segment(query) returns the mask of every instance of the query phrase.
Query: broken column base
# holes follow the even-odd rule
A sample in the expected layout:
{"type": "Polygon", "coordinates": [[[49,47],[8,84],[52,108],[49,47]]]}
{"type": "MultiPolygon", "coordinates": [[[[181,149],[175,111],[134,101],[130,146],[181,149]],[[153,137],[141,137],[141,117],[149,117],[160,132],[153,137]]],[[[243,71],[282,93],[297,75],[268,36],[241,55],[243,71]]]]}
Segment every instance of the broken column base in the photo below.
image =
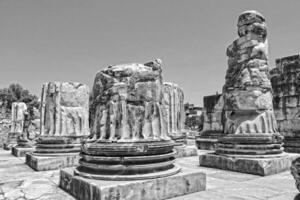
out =
{"type": "Polygon", "coordinates": [[[26,164],[32,168],[33,169],[37,171],[55,170],[58,169],[68,167],[77,166],[78,164],[79,157],[79,153],[66,154],[58,155],[36,155],[33,153],[29,153],[27,154],[26,155],[26,164]]]}
{"type": "Polygon", "coordinates": [[[232,155],[220,155],[213,153],[207,153],[209,154],[200,155],[199,160],[200,166],[207,167],[216,168],[226,170],[234,171],[242,173],[254,174],[255,175],[265,176],[279,173],[290,169],[291,164],[292,160],[296,158],[298,154],[291,154],[283,153],[280,155],[268,156],[256,158],[255,156],[251,157],[247,156],[247,157],[236,156],[232,155]]]}
{"type": "Polygon", "coordinates": [[[218,139],[206,138],[197,138],[196,141],[197,148],[203,150],[215,150],[217,147],[218,139]]]}
{"type": "Polygon", "coordinates": [[[176,153],[175,157],[177,158],[182,157],[197,156],[198,154],[198,150],[196,146],[190,145],[181,145],[179,146],[174,146],[174,151],[175,149],[176,153]]]}
{"type": "Polygon", "coordinates": [[[26,153],[31,153],[35,151],[35,148],[33,147],[21,147],[15,146],[11,148],[12,152],[12,156],[13,155],[17,157],[25,157],[26,155],[26,153]]]}
{"type": "Polygon", "coordinates": [[[183,168],[182,171],[174,175],[160,178],[143,180],[123,181],[111,181],[99,180],[84,178],[80,176],[74,175],[74,167],[60,170],[60,181],[59,186],[64,190],[79,200],[91,200],[96,199],[100,200],[113,199],[121,199],[134,200],[141,199],[145,200],[166,199],[206,190],[206,175],[203,173],[191,168],[183,168]]]}
{"type": "Polygon", "coordinates": [[[300,138],[298,137],[291,137],[285,136],[284,141],[284,151],[290,153],[300,153],[300,138]]]}

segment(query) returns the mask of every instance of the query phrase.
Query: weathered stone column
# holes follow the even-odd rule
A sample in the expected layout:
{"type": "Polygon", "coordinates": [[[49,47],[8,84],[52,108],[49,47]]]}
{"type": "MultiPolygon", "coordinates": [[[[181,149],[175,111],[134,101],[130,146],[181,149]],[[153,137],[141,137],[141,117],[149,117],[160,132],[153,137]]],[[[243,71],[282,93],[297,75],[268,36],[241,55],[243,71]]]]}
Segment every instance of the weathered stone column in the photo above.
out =
{"type": "Polygon", "coordinates": [[[239,16],[238,23],[238,32],[239,38],[232,43],[227,49],[228,63],[228,68],[226,76],[226,82],[223,89],[225,112],[225,136],[218,141],[218,147],[216,151],[216,156],[200,157],[201,166],[210,166],[242,172],[263,175],[267,175],[280,172],[289,168],[290,164],[289,158],[282,153],[283,151],[282,143],[283,137],[278,133],[276,120],[274,114],[272,100],[272,90],[268,74],[269,69],[268,64],[268,51],[267,30],[264,17],[256,11],[246,11],[239,16]],[[238,158],[232,160],[230,157],[238,158]],[[263,157],[265,159],[256,160],[263,157]],[[268,160],[267,158],[273,158],[268,160]]]}
{"type": "Polygon", "coordinates": [[[74,169],[63,169],[60,173],[60,187],[79,200],[106,199],[141,199],[145,200],[158,199],[165,199],[193,192],[205,190],[205,177],[203,173],[188,170],[178,173],[181,169],[175,162],[175,152],[173,148],[175,143],[168,135],[168,120],[163,105],[163,88],[161,60],[157,60],[144,64],[126,64],[111,66],[97,73],[91,96],[91,132],[94,138],[82,144],[81,158],[79,162],[79,166],[74,169]]]}
{"type": "Polygon", "coordinates": [[[23,131],[24,121],[24,113],[26,112],[27,108],[26,104],[23,102],[14,102],[12,103],[11,114],[12,114],[11,117],[12,121],[11,130],[8,136],[6,144],[4,146],[5,149],[11,149],[12,147],[17,145],[18,138],[22,135],[23,131]]]}
{"type": "Polygon", "coordinates": [[[180,170],[174,166],[174,156],[173,147],[174,143],[168,135],[167,119],[163,112],[162,99],[162,78],[160,60],[144,64],[128,64],[111,66],[101,71],[97,74],[95,79],[92,93],[91,112],[91,131],[94,142],[90,143],[85,143],[82,148],[80,166],[74,171],[79,175],[83,176],[106,179],[122,179],[125,177],[136,177],[152,178],[157,176],[152,172],[165,171],[165,175],[175,174],[180,170]],[[90,174],[93,170],[95,174],[90,174]],[[150,157],[152,162],[149,164],[150,157]]]}
{"type": "Polygon", "coordinates": [[[176,84],[168,82],[164,82],[163,85],[163,100],[162,98],[163,112],[165,116],[166,114],[167,124],[167,130],[169,135],[173,140],[177,141],[177,140],[182,142],[184,138],[184,118],[185,114],[184,111],[184,94],[182,89],[176,84]]]}
{"type": "Polygon", "coordinates": [[[188,144],[188,140],[186,132],[184,132],[184,123],[185,119],[184,102],[184,93],[182,89],[176,84],[168,82],[164,82],[162,88],[163,97],[162,100],[162,113],[166,116],[167,122],[167,130],[168,134],[176,143],[175,149],[177,153],[177,157],[193,156],[197,155],[197,151],[195,143],[195,138],[190,139],[194,141],[193,145],[185,146],[188,144]]]}
{"type": "MultiPolygon", "coordinates": [[[[50,82],[43,84],[42,88],[41,103],[41,123],[40,127],[41,131],[36,145],[36,149],[31,156],[50,156],[55,157],[59,156],[64,157],[71,155],[77,156],[80,151],[81,142],[89,137],[89,88],[83,84],[75,82],[50,82]]],[[[33,166],[32,161],[35,160],[28,157],[28,161],[29,165],[37,170],[44,170],[42,168],[38,169],[38,161],[33,166]]],[[[76,164],[74,163],[64,163],[63,166],[76,164]]],[[[54,165],[52,169],[56,168],[54,165]]]]}

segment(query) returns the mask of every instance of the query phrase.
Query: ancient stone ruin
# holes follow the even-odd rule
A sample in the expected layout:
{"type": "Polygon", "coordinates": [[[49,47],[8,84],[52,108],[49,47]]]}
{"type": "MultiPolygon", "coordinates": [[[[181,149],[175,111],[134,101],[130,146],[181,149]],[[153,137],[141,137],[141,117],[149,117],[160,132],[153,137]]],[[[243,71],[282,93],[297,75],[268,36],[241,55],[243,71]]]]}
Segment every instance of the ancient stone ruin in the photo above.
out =
{"type": "Polygon", "coordinates": [[[290,164],[289,158],[282,154],[283,150],[282,143],[283,137],[278,133],[276,120],[274,116],[272,90],[270,81],[268,77],[268,51],[267,30],[264,17],[256,11],[246,11],[239,16],[238,23],[238,32],[239,38],[232,43],[227,49],[228,63],[228,69],[226,75],[226,82],[223,89],[225,116],[225,121],[224,130],[226,135],[218,140],[218,147],[215,154],[200,157],[200,164],[204,166],[209,166],[236,171],[261,175],[267,175],[280,172],[287,169],[290,164]],[[251,166],[256,164],[259,161],[251,158],[267,158],[269,157],[273,158],[261,160],[258,164],[259,168],[251,166]],[[229,159],[230,157],[241,158],[235,160],[229,159]],[[269,162],[266,168],[264,162],[269,162]]]}
{"type": "Polygon", "coordinates": [[[184,114],[185,116],[184,109],[184,94],[182,89],[176,84],[168,82],[164,82],[163,84],[162,91],[163,97],[162,101],[163,109],[163,114],[166,115],[167,123],[167,131],[169,136],[174,140],[183,142],[184,136],[184,114]]]}
{"type": "Polygon", "coordinates": [[[51,156],[58,159],[64,159],[63,164],[54,159],[54,162],[64,165],[71,166],[76,163],[76,159],[81,148],[81,142],[89,137],[89,88],[83,84],[75,82],[49,82],[44,84],[43,83],[41,99],[41,127],[40,125],[41,132],[36,145],[36,150],[29,156],[27,156],[27,163],[32,167],[37,170],[55,169],[58,166],[50,164],[50,158],[48,158],[49,162],[46,166],[43,165],[39,166],[39,159],[45,159],[40,157],[51,156]],[[68,156],[71,156],[71,162],[66,161],[68,156]]]}
{"type": "Polygon", "coordinates": [[[284,137],[284,148],[286,152],[300,153],[300,102],[299,96],[300,92],[299,88],[300,84],[300,55],[292,55],[294,56],[283,57],[285,58],[276,59],[276,67],[270,71],[272,87],[273,89],[275,117],[277,121],[278,126],[278,130],[284,137]]]}
{"type": "Polygon", "coordinates": [[[156,177],[151,172],[166,171],[166,175],[177,173],[179,169],[173,165],[174,161],[173,147],[174,143],[168,135],[168,121],[163,109],[162,99],[163,89],[160,60],[155,60],[157,61],[144,64],[132,64],[111,66],[102,71],[97,74],[94,83],[91,101],[92,108],[91,115],[93,117],[91,121],[91,132],[95,141],[90,143],[84,143],[82,151],[80,165],[75,172],[80,175],[88,177],[111,179],[124,179],[136,176],[136,174],[141,173],[137,177],[142,176],[149,177],[156,177]],[[153,164],[147,165],[150,156],[153,164]],[[121,160],[115,159],[115,155],[123,159],[121,160]],[[98,172],[91,175],[90,171],[98,172]],[[125,156],[130,156],[129,161],[125,156]]]}
{"type": "Polygon", "coordinates": [[[175,143],[168,135],[168,130],[176,132],[180,127],[181,117],[176,118],[173,112],[178,114],[182,111],[176,105],[180,105],[183,94],[176,94],[179,90],[169,87],[167,93],[163,93],[166,89],[163,84],[161,60],[157,59],[155,61],[144,64],[124,64],[107,67],[96,75],[91,96],[91,139],[83,143],[79,165],[73,170],[65,169],[61,171],[60,186],[78,199],[91,199],[95,196],[110,200],[112,194],[105,188],[109,187],[111,191],[118,190],[118,196],[122,199],[151,199],[156,198],[161,199],[186,194],[185,181],[189,182],[189,189],[188,193],[194,190],[203,190],[203,185],[198,183],[203,180],[203,174],[196,172],[193,176],[179,175],[181,168],[175,164],[175,154],[173,147],[175,143]],[[172,95],[173,97],[168,106],[162,102],[172,95]],[[87,190],[79,190],[83,184],[87,185],[87,190]],[[176,187],[178,190],[166,189],[169,187],[176,187]],[[119,184],[123,184],[123,189],[119,190],[119,184]],[[174,110],[166,113],[166,108],[174,110]],[[131,180],[144,180],[137,183],[131,180]],[[173,119],[168,121],[168,116],[173,119]],[[107,182],[102,180],[112,180],[107,182]]]}
{"type": "Polygon", "coordinates": [[[14,146],[16,146],[18,142],[18,138],[22,135],[24,127],[24,115],[27,109],[27,107],[25,103],[21,102],[14,102],[12,103],[11,116],[11,129],[9,133],[8,132],[8,137],[6,143],[4,144],[4,148],[6,149],[10,149],[14,146]]]}
{"type": "Polygon", "coordinates": [[[224,99],[222,95],[223,94],[218,94],[214,95],[206,96],[203,99],[204,104],[203,119],[204,117],[203,124],[203,129],[200,133],[200,135],[196,138],[196,142],[199,149],[210,150],[215,150],[217,146],[218,137],[219,138],[224,136],[223,124],[224,118],[223,120],[224,114],[224,99]]]}

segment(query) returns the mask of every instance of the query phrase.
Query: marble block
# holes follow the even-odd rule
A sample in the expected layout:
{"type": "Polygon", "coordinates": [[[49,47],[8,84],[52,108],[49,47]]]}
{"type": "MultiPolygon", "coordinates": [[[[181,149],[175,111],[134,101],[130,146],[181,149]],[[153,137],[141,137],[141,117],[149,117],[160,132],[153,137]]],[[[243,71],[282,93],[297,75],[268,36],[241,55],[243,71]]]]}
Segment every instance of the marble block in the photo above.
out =
{"type": "Polygon", "coordinates": [[[199,162],[200,166],[216,168],[225,170],[236,171],[236,172],[252,174],[256,175],[265,176],[274,174],[282,172],[290,169],[292,160],[298,155],[296,154],[292,154],[284,153],[280,156],[276,155],[272,156],[253,157],[248,156],[244,156],[246,157],[236,156],[220,155],[213,153],[204,154],[199,156],[199,162]]]}
{"type": "Polygon", "coordinates": [[[193,146],[181,145],[179,146],[174,146],[175,152],[176,150],[176,156],[174,157],[178,158],[181,157],[196,156],[198,155],[198,150],[196,146],[193,146]]]}
{"type": "Polygon", "coordinates": [[[60,156],[44,156],[36,155],[33,153],[29,153],[27,154],[26,155],[26,164],[32,168],[33,169],[37,171],[55,170],[58,169],[68,167],[76,166],[78,165],[79,155],[78,153],[70,154],[64,154],[60,156]]]}
{"type": "Polygon", "coordinates": [[[141,199],[146,200],[167,199],[205,190],[206,186],[206,175],[198,170],[190,168],[183,168],[181,172],[174,175],[160,178],[143,180],[123,181],[112,181],[89,179],[74,175],[74,168],[68,168],[60,170],[60,181],[59,186],[64,190],[79,200],[101,200],[116,199],[137,200],[141,199]]]}
{"type": "Polygon", "coordinates": [[[16,156],[17,157],[25,157],[26,155],[26,153],[31,153],[36,149],[34,148],[24,148],[16,146],[15,146],[13,147],[12,148],[12,155],[16,156]]]}

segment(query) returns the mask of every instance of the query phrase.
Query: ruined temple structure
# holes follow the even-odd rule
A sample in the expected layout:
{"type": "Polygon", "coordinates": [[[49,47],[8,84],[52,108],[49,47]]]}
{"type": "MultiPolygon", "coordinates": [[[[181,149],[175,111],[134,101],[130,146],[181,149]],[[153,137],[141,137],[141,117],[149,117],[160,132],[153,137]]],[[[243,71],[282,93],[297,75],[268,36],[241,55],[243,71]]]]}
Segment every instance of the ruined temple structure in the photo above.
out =
{"type": "Polygon", "coordinates": [[[162,100],[163,110],[164,115],[166,115],[167,121],[167,130],[168,134],[173,140],[182,142],[185,136],[184,133],[184,123],[185,119],[184,104],[184,94],[182,89],[176,84],[168,82],[164,82],[162,88],[162,92],[163,96],[162,100]]]}
{"type": "Polygon", "coordinates": [[[24,113],[26,112],[27,108],[26,104],[23,102],[14,102],[12,103],[11,116],[11,129],[9,133],[8,132],[8,137],[6,142],[4,145],[4,149],[10,149],[14,146],[16,146],[18,142],[18,138],[22,135],[24,127],[24,113]]]}
{"type": "Polygon", "coordinates": [[[185,115],[184,104],[184,93],[182,89],[176,84],[167,82],[164,82],[162,88],[162,112],[165,117],[166,115],[167,123],[167,128],[168,136],[170,136],[172,140],[176,141],[176,146],[174,147],[176,151],[176,157],[197,156],[197,149],[195,145],[195,137],[188,134],[189,132],[184,130],[185,115]]]}
{"type": "Polygon", "coordinates": [[[276,59],[276,67],[270,71],[271,81],[272,86],[273,90],[273,100],[274,104],[275,116],[278,126],[278,130],[284,137],[284,150],[287,152],[300,153],[300,88],[300,54],[296,55],[290,56],[284,58],[276,59]]]}
{"type": "Polygon", "coordinates": [[[40,135],[37,140],[36,149],[34,152],[26,157],[26,163],[36,170],[42,170],[55,169],[64,166],[71,166],[75,164],[77,158],[81,148],[81,142],[89,137],[89,88],[83,84],[75,82],[48,82],[43,85],[41,99],[41,116],[40,135]],[[47,157],[49,163],[43,162],[42,163],[43,157],[47,157]],[[51,166],[51,159],[54,164],[51,166]]]}
{"type": "Polygon", "coordinates": [[[199,149],[208,150],[215,150],[217,145],[218,138],[224,136],[223,124],[224,106],[224,99],[222,95],[223,94],[217,94],[213,95],[203,97],[204,107],[203,116],[204,120],[203,125],[203,129],[197,137],[196,140],[197,146],[199,149]]]}
{"type": "MultiPolygon", "coordinates": [[[[182,186],[187,185],[183,180],[188,181],[191,188],[198,187],[195,179],[191,181],[191,177],[179,175],[181,168],[175,164],[175,151],[172,149],[175,143],[168,135],[168,130],[177,132],[177,128],[176,124],[180,119],[168,122],[168,116],[172,117],[171,112],[165,112],[163,102],[163,91],[167,89],[164,88],[162,76],[162,66],[160,58],[154,61],[143,64],[125,64],[110,66],[97,73],[94,82],[91,98],[91,138],[82,144],[81,156],[78,167],[73,170],[65,169],[61,171],[60,185],[63,189],[71,194],[78,199],[112,199],[112,193],[107,188],[111,191],[118,191],[118,198],[123,199],[154,199],[153,195],[160,196],[163,190],[163,199],[174,196],[174,192],[178,195],[188,193],[182,186]],[[172,187],[178,188],[175,192],[166,188],[172,181],[172,187]],[[83,185],[87,185],[86,190],[79,190],[83,185]],[[122,184],[123,189],[119,190],[120,184],[122,184]],[[137,182],[131,180],[143,180],[137,182]],[[154,188],[160,188],[158,191],[154,188]]],[[[176,113],[180,112],[180,108],[175,108],[175,103],[171,101],[172,106],[176,113]]],[[[178,98],[178,103],[180,103],[183,93],[174,98],[178,98]]],[[[172,89],[168,94],[175,95],[177,91],[172,89]]],[[[194,174],[193,176],[200,180],[200,174],[194,174]]]]}
{"type": "Polygon", "coordinates": [[[228,63],[228,69],[226,75],[226,81],[223,90],[225,117],[224,132],[226,135],[218,140],[218,147],[215,154],[210,154],[200,157],[200,165],[207,166],[236,171],[261,175],[267,175],[277,173],[281,171],[286,170],[290,167],[290,159],[288,155],[284,154],[282,145],[283,137],[278,133],[276,120],[274,115],[272,89],[270,81],[268,77],[269,70],[268,63],[268,52],[267,29],[264,17],[256,11],[246,11],[239,16],[238,23],[238,32],[239,38],[234,41],[227,49],[228,63]]]}
{"type": "Polygon", "coordinates": [[[194,104],[186,103],[184,104],[185,116],[185,129],[192,132],[200,132],[203,128],[203,108],[201,107],[195,106],[194,104]]]}

